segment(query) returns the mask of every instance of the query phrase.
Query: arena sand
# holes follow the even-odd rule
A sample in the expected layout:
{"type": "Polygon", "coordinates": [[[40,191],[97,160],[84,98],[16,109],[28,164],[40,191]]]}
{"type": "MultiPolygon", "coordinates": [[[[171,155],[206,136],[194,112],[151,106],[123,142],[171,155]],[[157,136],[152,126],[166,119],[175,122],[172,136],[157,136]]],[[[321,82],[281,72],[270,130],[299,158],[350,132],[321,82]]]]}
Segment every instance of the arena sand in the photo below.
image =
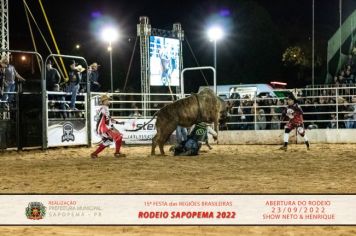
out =
{"type": "MultiPolygon", "coordinates": [[[[336,145],[321,144],[313,145],[311,150],[307,151],[303,145],[291,145],[287,152],[278,150],[278,146],[272,145],[215,145],[210,152],[204,145],[201,155],[194,157],[173,157],[169,152],[167,156],[149,156],[150,146],[124,146],[123,150],[128,157],[118,158],[113,158],[113,150],[105,150],[99,159],[92,160],[89,155],[95,148],[57,148],[44,151],[36,150],[16,152],[5,152],[0,154],[0,193],[142,193],[303,193],[356,193],[356,145],[336,145]]],[[[0,235],[110,235],[235,235],[239,234],[262,235],[356,235],[356,227],[223,227],[193,226],[143,227],[67,227],[0,227],[0,235]]]]}

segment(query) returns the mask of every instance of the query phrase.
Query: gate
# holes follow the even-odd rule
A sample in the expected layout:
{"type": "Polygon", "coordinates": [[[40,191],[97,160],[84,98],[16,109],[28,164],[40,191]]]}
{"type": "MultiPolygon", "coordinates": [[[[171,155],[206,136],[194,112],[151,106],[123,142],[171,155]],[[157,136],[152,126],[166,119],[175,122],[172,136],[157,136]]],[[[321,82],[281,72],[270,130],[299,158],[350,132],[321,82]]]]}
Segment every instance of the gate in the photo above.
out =
{"type": "MultiPolygon", "coordinates": [[[[40,94],[41,90],[33,92],[23,92],[23,88],[21,83],[15,83],[16,88],[14,92],[4,92],[4,96],[1,96],[0,105],[0,149],[15,148],[18,150],[28,147],[36,147],[41,146],[41,136],[42,130],[41,121],[41,117],[36,116],[36,114],[40,114],[41,106],[33,106],[33,104],[41,104],[40,101],[41,96],[40,94]]],[[[36,52],[31,51],[9,50],[0,49],[0,52],[2,52],[26,55],[30,55],[38,57],[39,61],[39,65],[41,72],[40,77],[42,77],[43,68],[44,68],[42,56],[36,52]]],[[[26,81],[29,83],[33,81],[26,81]]]]}
{"type": "MultiPolygon", "coordinates": [[[[42,136],[43,148],[62,146],[85,145],[90,145],[91,136],[89,131],[90,129],[90,122],[88,122],[90,117],[90,111],[87,106],[90,95],[90,82],[88,79],[88,73],[86,73],[86,82],[83,87],[86,92],[79,91],[76,97],[75,108],[71,108],[67,105],[71,102],[72,93],[64,88],[62,91],[47,91],[46,86],[46,76],[47,71],[46,69],[42,81],[42,104],[43,132],[42,136]]],[[[89,68],[85,58],[76,56],[52,54],[45,59],[46,66],[49,59],[52,58],[59,57],[67,59],[75,59],[83,62],[85,68],[89,68]]]]}

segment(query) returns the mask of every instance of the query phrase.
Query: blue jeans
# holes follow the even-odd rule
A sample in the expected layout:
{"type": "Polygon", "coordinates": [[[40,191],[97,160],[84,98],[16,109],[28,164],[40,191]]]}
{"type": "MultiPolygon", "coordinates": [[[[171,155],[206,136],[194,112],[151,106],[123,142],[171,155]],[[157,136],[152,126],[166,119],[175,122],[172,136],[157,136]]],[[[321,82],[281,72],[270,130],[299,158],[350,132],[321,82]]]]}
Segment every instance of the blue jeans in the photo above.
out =
{"type": "Polygon", "coordinates": [[[70,108],[73,109],[75,108],[76,97],[79,90],[79,84],[71,83],[70,83],[68,88],[68,92],[72,93],[71,94],[71,97],[70,108]]]}
{"type": "Polygon", "coordinates": [[[345,125],[345,128],[353,128],[354,126],[354,121],[351,119],[346,119],[348,120],[344,121],[345,125]]]}
{"type": "Polygon", "coordinates": [[[199,147],[199,145],[197,141],[191,138],[187,140],[184,146],[185,150],[188,151],[190,150],[192,155],[198,155],[199,147]]]}
{"type": "Polygon", "coordinates": [[[8,84],[8,85],[4,87],[4,90],[3,101],[6,101],[10,103],[12,102],[14,98],[14,94],[6,94],[9,92],[15,92],[16,87],[15,83],[11,83],[13,84],[8,84]]]}
{"type": "Polygon", "coordinates": [[[183,127],[179,126],[177,126],[176,131],[176,139],[178,144],[179,144],[183,141],[187,140],[187,129],[183,127]]]}

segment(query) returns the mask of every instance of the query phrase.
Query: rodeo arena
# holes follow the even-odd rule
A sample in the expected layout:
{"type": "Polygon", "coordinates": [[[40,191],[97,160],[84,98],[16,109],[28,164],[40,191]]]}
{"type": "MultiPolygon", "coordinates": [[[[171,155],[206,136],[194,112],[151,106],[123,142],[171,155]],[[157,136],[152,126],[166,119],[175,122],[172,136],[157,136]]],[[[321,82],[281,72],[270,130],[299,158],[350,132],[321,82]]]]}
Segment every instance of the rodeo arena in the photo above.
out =
{"type": "MultiPolygon", "coordinates": [[[[356,12],[344,22],[342,26],[328,42],[328,70],[325,84],[314,84],[299,88],[286,89],[286,83],[273,81],[269,84],[219,84],[215,66],[184,67],[183,56],[184,31],[180,23],[174,23],[171,30],[152,28],[148,16],[139,17],[137,28],[137,40],[140,53],[141,91],[130,93],[113,90],[111,77],[111,92],[101,91],[100,81],[110,79],[97,76],[98,62],[88,62],[84,57],[51,52],[47,55],[42,55],[38,52],[9,48],[6,23],[2,22],[1,43],[1,75],[0,130],[1,193],[75,194],[96,193],[179,193],[184,194],[257,193],[355,193],[356,97],[356,78],[354,58],[356,54],[354,33],[356,12]],[[19,58],[23,55],[33,58],[38,68],[38,78],[27,78],[12,63],[13,58],[19,58]],[[197,91],[185,91],[185,77],[194,70],[210,76],[207,83],[200,77],[193,83],[202,84],[197,91]],[[341,54],[339,44],[340,38],[343,45],[341,54]]],[[[2,20],[6,19],[4,8],[7,1],[2,0],[2,20]]],[[[28,17],[34,17],[25,1],[28,17]]]]}
{"type": "MultiPolygon", "coordinates": [[[[339,191],[344,192],[352,191],[354,177],[349,170],[354,162],[353,153],[356,131],[356,87],[351,76],[333,76],[341,68],[351,67],[348,55],[353,55],[353,41],[349,42],[351,50],[342,55],[341,63],[334,68],[330,65],[328,77],[333,81],[326,84],[307,86],[303,88],[282,89],[286,84],[278,82],[267,84],[241,84],[221,85],[217,84],[215,67],[210,66],[183,68],[182,45],[184,41],[184,31],[179,23],[173,24],[172,30],[151,28],[148,17],[140,17],[137,27],[137,36],[139,40],[141,72],[141,92],[134,93],[110,92],[101,92],[96,74],[98,63],[89,64],[83,57],[50,53],[46,58],[36,52],[6,49],[3,36],[2,55],[2,90],[0,130],[0,149],[7,168],[20,169],[24,171],[12,171],[12,177],[17,175],[21,182],[6,180],[2,192],[51,192],[60,190],[72,192],[156,192],[162,191],[183,192],[187,191],[200,192],[272,192],[276,191],[297,192],[301,189],[307,192],[339,191]],[[32,56],[37,59],[41,74],[36,89],[21,82],[26,80],[11,64],[11,58],[20,55],[32,56]],[[192,71],[204,71],[213,75],[211,84],[200,86],[199,90],[187,95],[184,88],[184,76],[192,71]],[[203,124],[206,133],[213,133],[197,141],[198,149],[191,151],[179,145],[197,124],[203,124]],[[153,86],[164,88],[164,93],[151,93],[153,86]],[[21,163],[16,159],[27,155],[34,155],[21,163]],[[109,101],[106,112],[101,112],[104,100],[109,101]],[[105,175],[104,177],[87,179],[90,174],[105,175]],[[99,122],[103,113],[106,117],[104,123],[99,122]],[[115,181],[117,186],[102,183],[115,181]],[[105,134],[109,130],[115,136],[105,134]],[[176,183],[176,177],[184,179],[176,183]],[[95,152],[99,145],[102,150],[95,152]],[[32,171],[29,176],[25,170],[32,171]],[[50,189],[55,182],[56,188],[50,189]]],[[[339,49],[335,46],[339,31],[329,41],[328,58],[331,64],[339,49]]],[[[344,24],[348,25],[353,18],[353,14],[344,24]]],[[[342,37],[351,36],[350,32],[342,37]]]]}

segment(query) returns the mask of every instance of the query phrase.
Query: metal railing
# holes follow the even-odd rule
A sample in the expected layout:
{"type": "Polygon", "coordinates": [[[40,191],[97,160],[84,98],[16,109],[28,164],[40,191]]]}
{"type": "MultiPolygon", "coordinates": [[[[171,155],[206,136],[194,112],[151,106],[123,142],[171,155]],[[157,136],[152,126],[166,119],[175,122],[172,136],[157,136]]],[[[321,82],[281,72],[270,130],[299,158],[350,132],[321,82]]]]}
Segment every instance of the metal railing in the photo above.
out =
{"type": "MultiPolygon", "coordinates": [[[[348,90],[356,90],[356,87],[335,87],[331,88],[306,88],[290,90],[283,90],[297,95],[298,103],[304,112],[304,123],[306,128],[356,128],[356,95],[348,93],[348,90]],[[316,94],[325,94],[323,95],[314,95],[316,94]]],[[[282,110],[287,107],[287,101],[286,97],[262,97],[254,96],[246,98],[230,98],[225,100],[228,106],[229,117],[225,127],[220,128],[231,130],[240,130],[283,129],[286,121],[281,121],[282,110]]],[[[153,114],[165,105],[173,102],[172,94],[150,93],[151,98],[146,109],[146,116],[143,116],[145,113],[142,107],[141,93],[114,93],[110,94],[113,98],[112,105],[110,109],[111,113],[114,118],[128,119],[129,118],[151,118],[153,114]]],[[[104,93],[92,93],[91,96],[99,96],[104,93]]],[[[173,96],[180,96],[180,94],[173,94],[173,96]]]]}
{"type": "MultiPolygon", "coordinates": [[[[296,89],[292,92],[298,95],[298,103],[304,112],[304,123],[306,127],[313,128],[356,128],[356,96],[349,91],[356,90],[356,87],[336,87],[332,88],[312,88],[296,89]],[[324,94],[322,95],[313,95],[315,94],[324,94]]],[[[262,98],[255,96],[254,98],[228,99],[230,119],[227,125],[227,129],[251,130],[268,129],[283,129],[285,122],[281,121],[282,110],[287,106],[286,97],[268,97],[262,98]]]]}
{"type": "MultiPolygon", "coordinates": [[[[75,104],[79,104],[77,98],[85,97],[83,103],[84,107],[82,113],[86,116],[80,117],[77,115],[80,114],[78,110],[70,111],[64,107],[60,109],[56,108],[49,111],[49,102],[60,104],[63,103],[68,103],[64,97],[67,96],[71,96],[71,92],[67,93],[59,92],[50,92],[46,90],[46,76],[47,70],[43,70],[42,85],[42,122],[43,130],[42,139],[43,147],[44,149],[48,147],[49,137],[48,138],[49,128],[49,121],[58,121],[61,126],[61,119],[65,120],[67,115],[69,116],[74,115],[74,117],[69,117],[73,121],[78,119],[84,121],[84,125],[88,131],[91,129],[89,119],[90,121],[90,109],[86,109],[88,108],[87,104],[90,104],[90,82],[88,78],[88,74],[86,74],[86,78],[84,78],[86,85],[86,94],[82,94],[78,93],[76,97],[75,104]],[[58,115],[58,113],[62,114],[62,117],[48,117],[52,114],[58,115]],[[51,95],[56,97],[56,99],[49,99],[48,95],[51,95]]],[[[46,57],[44,65],[47,65],[47,62],[52,58],[74,59],[82,62],[85,68],[88,68],[88,64],[85,58],[79,56],[51,54],[46,57]]],[[[91,133],[89,131],[86,142],[89,146],[91,138],[91,133]]]]}

